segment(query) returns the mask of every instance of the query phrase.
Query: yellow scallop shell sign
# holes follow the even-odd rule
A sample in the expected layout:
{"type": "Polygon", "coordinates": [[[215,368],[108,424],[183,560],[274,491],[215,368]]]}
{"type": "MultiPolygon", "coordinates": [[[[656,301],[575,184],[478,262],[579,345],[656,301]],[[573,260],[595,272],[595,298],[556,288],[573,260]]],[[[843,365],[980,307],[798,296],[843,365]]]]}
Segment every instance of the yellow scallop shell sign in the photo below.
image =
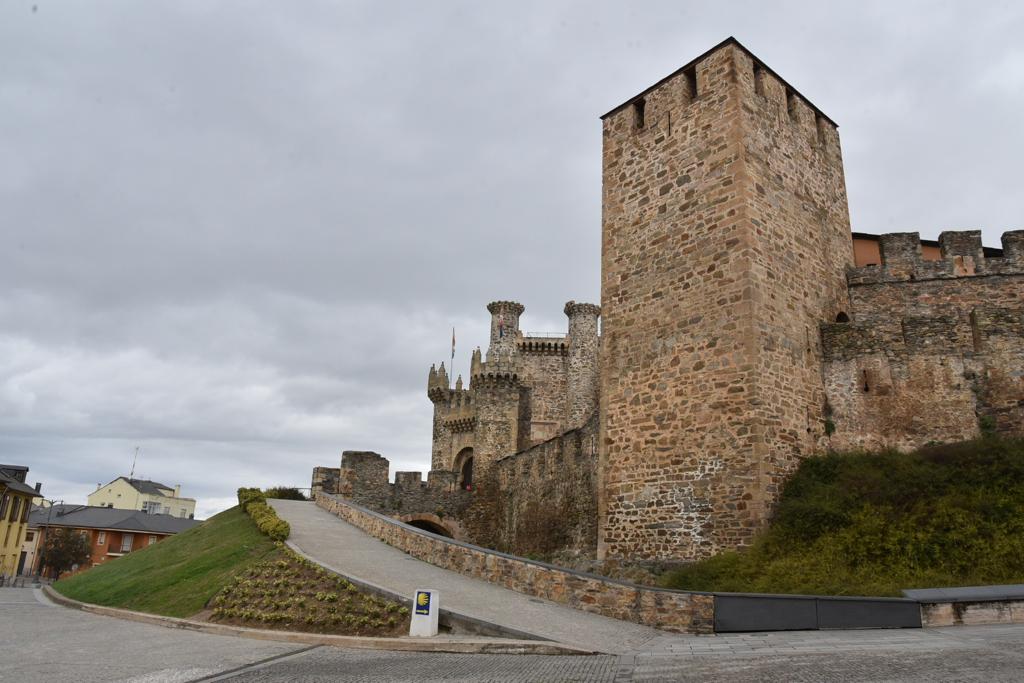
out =
{"type": "Polygon", "coordinates": [[[431,597],[430,593],[426,591],[417,591],[416,598],[415,613],[423,615],[429,614],[429,610],[431,597]]]}

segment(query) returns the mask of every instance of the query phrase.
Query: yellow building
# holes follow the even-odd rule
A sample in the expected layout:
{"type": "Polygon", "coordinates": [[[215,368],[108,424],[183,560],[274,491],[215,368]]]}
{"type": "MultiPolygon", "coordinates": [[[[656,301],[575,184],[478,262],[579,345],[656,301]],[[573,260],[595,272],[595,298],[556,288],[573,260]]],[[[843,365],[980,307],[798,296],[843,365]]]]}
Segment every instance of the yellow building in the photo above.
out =
{"type": "Polygon", "coordinates": [[[196,499],[181,497],[180,486],[171,487],[149,480],[120,477],[105,485],[99,485],[97,489],[87,497],[87,504],[90,506],[143,511],[152,514],[166,514],[175,517],[190,519],[194,518],[196,499]]]}
{"type": "Polygon", "coordinates": [[[24,483],[29,469],[24,466],[0,464],[0,577],[11,577],[17,575],[23,569],[21,560],[22,548],[33,498],[39,496],[39,484],[34,488],[24,483]]]}

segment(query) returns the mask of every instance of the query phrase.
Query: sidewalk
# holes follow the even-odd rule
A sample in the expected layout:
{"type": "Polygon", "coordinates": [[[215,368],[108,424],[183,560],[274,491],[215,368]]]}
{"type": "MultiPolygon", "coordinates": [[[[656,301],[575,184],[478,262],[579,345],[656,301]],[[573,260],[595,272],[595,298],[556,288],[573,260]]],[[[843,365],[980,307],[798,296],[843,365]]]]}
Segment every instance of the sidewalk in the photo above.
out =
{"type": "Polygon", "coordinates": [[[667,634],[656,629],[580,611],[464,576],[418,560],[366,534],[348,523],[308,502],[280,500],[267,500],[291,527],[289,542],[319,563],[344,575],[411,597],[417,588],[430,588],[440,591],[442,608],[467,616],[565,644],[600,652],[619,654],[647,649],[646,645],[667,634]]]}

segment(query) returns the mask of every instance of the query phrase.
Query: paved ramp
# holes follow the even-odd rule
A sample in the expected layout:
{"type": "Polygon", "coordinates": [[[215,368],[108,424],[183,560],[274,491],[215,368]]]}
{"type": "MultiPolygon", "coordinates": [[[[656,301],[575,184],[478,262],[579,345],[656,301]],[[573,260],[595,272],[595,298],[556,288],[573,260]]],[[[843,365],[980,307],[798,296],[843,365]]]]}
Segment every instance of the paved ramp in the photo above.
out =
{"type": "Polygon", "coordinates": [[[517,592],[440,568],[407,555],[309,502],[281,500],[267,500],[291,527],[289,542],[320,564],[339,573],[411,598],[416,588],[430,588],[440,591],[442,608],[468,617],[530,634],[537,637],[595,651],[617,654],[645,649],[665,633],[652,628],[588,613],[517,592]]]}

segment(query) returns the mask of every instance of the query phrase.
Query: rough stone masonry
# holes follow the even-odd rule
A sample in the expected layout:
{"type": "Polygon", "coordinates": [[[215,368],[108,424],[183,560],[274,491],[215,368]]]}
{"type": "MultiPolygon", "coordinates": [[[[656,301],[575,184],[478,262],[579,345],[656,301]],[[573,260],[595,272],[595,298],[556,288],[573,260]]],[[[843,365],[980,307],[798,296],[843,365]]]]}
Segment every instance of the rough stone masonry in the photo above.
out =
{"type": "Polygon", "coordinates": [[[567,302],[565,336],[528,336],[519,329],[524,307],[515,301],[492,301],[490,347],[473,352],[468,387],[459,376],[453,385],[443,364],[429,371],[427,393],[434,406],[431,474],[399,473],[388,483],[388,462],[376,454],[345,452],[340,468],[316,468],[313,489],[338,494],[432,531],[517,554],[633,560],[694,560],[748,544],[770,516],[782,485],[801,459],[833,449],[894,447],[907,450],[930,442],[970,439],[985,431],[1024,434],[1024,231],[1004,233],[1001,248],[983,247],[979,231],[944,232],[936,243],[910,233],[875,236],[851,232],[837,125],[734,39],[728,39],[603,117],[602,304],[567,302]]]}

